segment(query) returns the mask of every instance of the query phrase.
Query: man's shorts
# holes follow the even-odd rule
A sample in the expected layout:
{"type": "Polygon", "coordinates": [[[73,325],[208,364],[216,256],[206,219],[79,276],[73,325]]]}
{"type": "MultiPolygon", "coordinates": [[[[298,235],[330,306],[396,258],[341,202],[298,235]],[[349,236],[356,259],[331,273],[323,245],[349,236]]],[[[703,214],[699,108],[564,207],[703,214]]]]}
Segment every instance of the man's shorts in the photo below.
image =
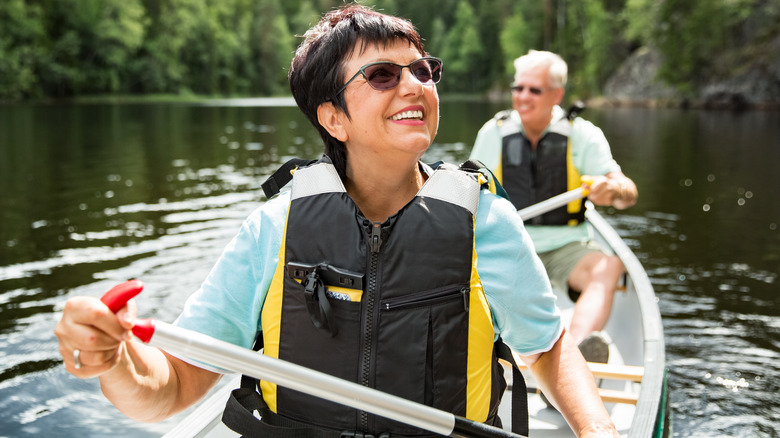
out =
{"type": "MultiPolygon", "coordinates": [[[[570,274],[576,265],[585,255],[595,252],[604,252],[600,245],[594,241],[583,241],[571,242],[559,248],[538,254],[543,263],[553,287],[565,291],[569,291],[568,280],[570,274]]],[[[571,297],[575,302],[580,293],[571,297]]]]}

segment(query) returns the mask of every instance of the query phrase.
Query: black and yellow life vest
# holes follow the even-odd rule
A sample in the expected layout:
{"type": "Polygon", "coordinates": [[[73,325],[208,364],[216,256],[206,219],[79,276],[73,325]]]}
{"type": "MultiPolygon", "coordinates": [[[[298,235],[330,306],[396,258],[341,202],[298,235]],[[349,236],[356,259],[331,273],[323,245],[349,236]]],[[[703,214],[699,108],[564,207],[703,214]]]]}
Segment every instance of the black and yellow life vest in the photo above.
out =
{"type": "MultiPolygon", "coordinates": [[[[481,185],[486,182],[479,174],[444,165],[434,171],[414,199],[383,223],[373,223],[364,217],[348,194],[328,157],[294,171],[289,209],[276,272],[261,313],[265,354],[480,422],[497,425],[497,410],[505,384],[497,358],[491,312],[476,269],[474,226],[481,185]]],[[[431,436],[430,432],[279,386],[268,381],[260,381],[261,404],[274,423],[365,436],[431,436]]]]}
{"type": "MultiPolygon", "coordinates": [[[[508,194],[509,198],[518,210],[540,202],[562,193],[580,187],[582,183],[581,177],[572,160],[570,137],[573,117],[562,118],[551,125],[547,133],[539,140],[536,149],[532,148],[530,142],[515,123],[507,123],[509,111],[501,111],[495,118],[503,139],[501,162],[496,175],[508,194]]],[[[584,221],[585,207],[583,200],[579,199],[564,206],[531,219],[529,223],[533,225],[576,225],[584,221]]]]}

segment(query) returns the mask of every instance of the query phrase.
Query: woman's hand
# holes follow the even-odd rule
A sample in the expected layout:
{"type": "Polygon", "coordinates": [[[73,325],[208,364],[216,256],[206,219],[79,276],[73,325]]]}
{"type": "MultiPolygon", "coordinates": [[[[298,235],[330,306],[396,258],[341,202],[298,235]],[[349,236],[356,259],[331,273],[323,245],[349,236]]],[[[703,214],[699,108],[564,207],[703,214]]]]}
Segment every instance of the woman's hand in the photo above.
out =
{"type": "Polygon", "coordinates": [[[62,317],[54,330],[59,342],[59,348],[67,370],[75,376],[81,378],[88,378],[102,375],[115,367],[119,361],[126,342],[133,338],[131,331],[137,312],[135,301],[131,300],[115,314],[100,300],[96,298],[83,296],[69,299],[65,304],[62,317]]]}

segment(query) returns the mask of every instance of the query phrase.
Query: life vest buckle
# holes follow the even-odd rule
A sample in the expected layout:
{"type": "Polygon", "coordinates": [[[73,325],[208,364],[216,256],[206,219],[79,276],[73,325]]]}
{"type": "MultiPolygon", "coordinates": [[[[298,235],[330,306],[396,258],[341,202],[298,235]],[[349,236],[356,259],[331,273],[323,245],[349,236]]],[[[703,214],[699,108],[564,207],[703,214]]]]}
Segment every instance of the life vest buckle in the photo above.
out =
{"type": "Polygon", "coordinates": [[[331,307],[326,295],[327,288],[320,278],[317,267],[308,273],[302,282],[304,289],[304,296],[310,318],[315,327],[329,332],[331,337],[335,337],[338,332],[335,320],[332,313],[331,307]]]}

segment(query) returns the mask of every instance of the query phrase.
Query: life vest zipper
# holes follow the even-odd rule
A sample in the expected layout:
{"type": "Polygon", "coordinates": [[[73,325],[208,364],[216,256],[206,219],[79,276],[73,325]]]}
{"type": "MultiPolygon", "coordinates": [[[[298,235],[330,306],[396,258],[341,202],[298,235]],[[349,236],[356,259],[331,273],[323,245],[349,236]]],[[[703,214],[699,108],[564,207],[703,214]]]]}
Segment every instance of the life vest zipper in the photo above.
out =
{"type": "MultiPolygon", "coordinates": [[[[370,384],[372,350],[374,326],[374,309],[378,283],[377,282],[379,255],[382,243],[382,233],[381,223],[377,222],[373,223],[366,221],[366,226],[370,227],[368,231],[368,236],[370,253],[367,280],[367,285],[366,292],[364,296],[366,320],[363,341],[363,346],[361,362],[361,374],[360,381],[361,385],[368,387],[370,384]]],[[[368,413],[365,411],[360,411],[360,430],[368,430],[368,413]]]]}
{"type": "Polygon", "coordinates": [[[430,306],[455,300],[463,299],[464,305],[464,309],[468,311],[468,296],[469,288],[465,285],[452,285],[442,288],[432,290],[418,294],[385,300],[380,304],[382,309],[386,311],[391,311],[417,307],[430,306]]]}

